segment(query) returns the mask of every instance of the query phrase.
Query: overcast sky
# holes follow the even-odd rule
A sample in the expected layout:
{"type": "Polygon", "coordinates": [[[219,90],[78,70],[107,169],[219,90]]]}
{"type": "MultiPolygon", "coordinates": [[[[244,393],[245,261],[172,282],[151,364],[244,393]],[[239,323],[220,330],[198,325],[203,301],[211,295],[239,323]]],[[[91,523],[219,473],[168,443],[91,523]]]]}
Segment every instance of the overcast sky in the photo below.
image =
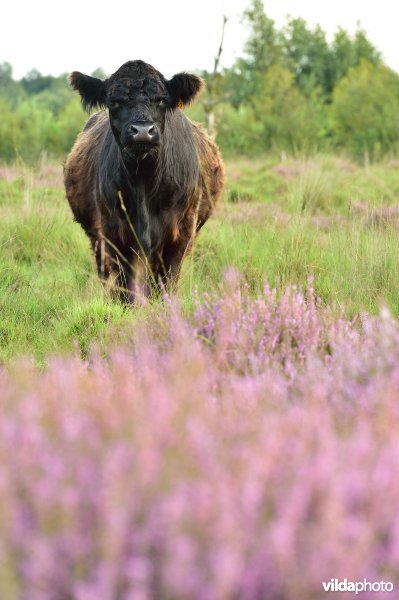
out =
{"type": "MultiPolygon", "coordinates": [[[[0,62],[7,61],[13,65],[14,78],[20,78],[33,67],[45,74],[56,75],[78,69],[88,73],[101,66],[109,75],[126,61],[139,58],[149,62],[168,77],[181,70],[210,69],[219,44],[223,13],[230,17],[226,29],[222,64],[229,67],[240,54],[248,32],[240,22],[242,13],[250,0],[129,0],[99,1],[83,0],[65,0],[61,3],[56,0],[7,0],[7,6],[2,8],[0,38],[0,62]]],[[[399,4],[394,0],[381,0],[374,2],[363,0],[335,0],[331,2],[311,0],[265,0],[266,13],[280,26],[284,23],[286,15],[301,16],[312,25],[319,23],[330,37],[339,25],[353,33],[358,20],[391,67],[399,72],[399,45],[398,24],[399,4]]]]}

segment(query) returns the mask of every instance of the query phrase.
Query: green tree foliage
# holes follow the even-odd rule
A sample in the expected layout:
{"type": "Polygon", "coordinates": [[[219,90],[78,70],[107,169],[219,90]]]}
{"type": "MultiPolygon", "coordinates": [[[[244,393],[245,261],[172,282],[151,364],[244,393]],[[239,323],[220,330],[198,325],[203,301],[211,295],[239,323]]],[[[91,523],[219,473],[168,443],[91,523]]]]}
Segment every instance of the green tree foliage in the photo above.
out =
{"type": "Polygon", "coordinates": [[[317,105],[315,110],[312,102],[302,94],[296,85],[293,73],[282,65],[273,65],[266,74],[261,94],[255,99],[255,110],[258,118],[263,124],[263,131],[265,144],[288,152],[294,155],[301,151],[306,151],[316,148],[319,128],[317,105]]]}
{"type": "Polygon", "coordinates": [[[2,62],[4,63],[0,63],[0,88],[3,94],[4,89],[13,81],[12,76],[12,68],[11,64],[7,62],[2,62]]]}
{"type": "Polygon", "coordinates": [[[44,153],[58,157],[67,154],[86,118],[81,108],[78,98],[72,94],[68,84],[66,74],[57,77],[43,76],[35,69],[31,71],[20,81],[15,81],[12,76],[12,66],[4,62],[0,66],[0,161],[11,161],[18,157],[28,162],[35,161],[44,153]]]}
{"type": "Polygon", "coordinates": [[[291,69],[294,74],[296,83],[300,90],[310,96],[314,87],[319,87],[326,95],[331,86],[331,50],[326,39],[326,35],[319,25],[312,30],[308,26],[305,20],[298,18],[292,19],[291,17],[288,21],[280,36],[284,56],[287,60],[287,66],[291,69]]]}
{"type": "Polygon", "coordinates": [[[56,115],[51,109],[36,98],[26,100],[20,103],[13,114],[14,119],[13,144],[14,155],[21,157],[24,161],[31,162],[37,160],[43,153],[57,157],[65,155],[69,150],[88,116],[83,113],[78,98],[72,97],[56,115]]]}
{"type": "Polygon", "coordinates": [[[8,62],[0,63],[0,94],[1,98],[7,100],[12,107],[15,107],[17,103],[19,98],[24,93],[23,88],[20,82],[15,81],[12,76],[12,66],[8,62]]]}
{"type": "Polygon", "coordinates": [[[251,103],[253,99],[260,91],[265,73],[274,65],[283,64],[294,73],[296,85],[307,95],[312,94],[314,88],[319,88],[325,102],[329,104],[335,84],[353,67],[359,64],[363,58],[374,64],[378,64],[381,60],[380,54],[360,27],[352,38],[344,29],[339,29],[335,35],[332,43],[328,43],[326,34],[319,25],[311,29],[303,18],[288,18],[285,26],[280,31],[276,27],[274,21],[267,16],[262,0],[252,0],[248,8],[244,13],[244,21],[247,25],[250,33],[244,48],[244,57],[238,59],[233,67],[225,73],[226,85],[229,91],[231,103],[236,107],[241,103],[251,103]]]}
{"type": "Polygon", "coordinates": [[[50,87],[53,78],[50,76],[44,76],[36,69],[32,69],[22,78],[21,82],[23,87],[28,95],[37,94],[50,87]]]}
{"type": "Polygon", "coordinates": [[[244,13],[244,18],[252,29],[252,32],[245,45],[244,51],[248,58],[243,60],[242,64],[256,72],[264,72],[277,61],[279,60],[281,54],[281,50],[279,38],[274,21],[267,16],[264,10],[263,4],[261,0],[252,0],[252,2],[244,13]]]}
{"type": "Polygon", "coordinates": [[[347,32],[341,28],[335,34],[331,47],[331,80],[328,89],[329,94],[331,94],[335,86],[348,72],[352,68],[360,64],[361,60],[366,60],[370,63],[375,65],[380,64],[381,60],[380,54],[378,51],[368,39],[364,31],[358,28],[354,38],[351,38],[347,32]]]}
{"type": "Polygon", "coordinates": [[[15,111],[15,126],[13,135],[15,154],[28,162],[34,160],[40,156],[41,152],[50,147],[54,137],[54,130],[56,127],[56,123],[51,112],[47,109],[36,106],[32,100],[25,100],[19,104],[15,111]]]}
{"type": "Polygon", "coordinates": [[[398,149],[399,143],[399,76],[384,65],[374,65],[367,61],[363,60],[360,65],[349,70],[348,74],[338,83],[334,91],[332,104],[330,109],[332,128],[336,142],[359,156],[365,153],[372,158],[378,158],[381,154],[398,149]]]}
{"type": "Polygon", "coordinates": [[[11,105],[7,99],[3,97],[0,97],[0,157],[1,161],[11,161],[15,156],[15,134],[17,123],[17,119],[15,113],[12,109],[11,105]]]}
{"type": "Polygon", "coordinates": [[[263,74],[274,64],[280,60],[281,52],[281,47],[278,34],[273,20],[269,18],[266,14],[261,0],[253,0],[243,16],[244,22],[249,26],[251,33],[244,47],[244,57],[237,60],[235,65],[225,73],[227,87],[229,91],[231,104],[236,107],[243,103],[250,103],[252,98],[258,93],[262,84],[263,74]]]}
{"type": "MultiPolygon", "coordinates": [[[[295,154],[330,147],[334,142],[357,154],[365,142],[357,142],[367,134],[358,130],[354,141],[342,133],[344,116],[350,115],[354,101],[348,93],[339,104],[334,91],[353,69],[366,61],[375,68],[368,73],[370,78],[381,73],[378,68],[382,64],[380,54],[362,29],[358,28],[354,36],[339,28],[331,43],[320,26],[311,28],[302,18],[288,18],[283,29],[277,29],[274,22],[266,14],[261,0],[252,0],[243,17],[249,28],[249,37],[244,49],[244,57],[237,60],[231,69],[225,71],[221,84],[235,112],[227,110],[220,118],[218,140],[224,150],[247,148],[247,140],[238,140],[238,132],[249,140],[257,131],[259,136],[253,146],[263,151],[274,148],[295,154]],[[334,96],[334,118],[326,118],[334,96]],[[250,126],[246,127],[242,120],[244,115],[248,115],[250,126]],[[230,136],[226,133],[231,124],[235,127],[230,136]],[[337,111],[342,111],[342,117],[337,117],[337,111]],[[254,128],[254,119],[258,121],[254,128]]],[[[378,133],[373,132],[373,142],[368,131],[366,148],[374,147],[372,155],[376,156],[376,147],[382,153],[392,149],[394,128],[392,124],[392,94],[387,90],[380,100],[389,104],[380,111],[378,133]],[[386,132],[382,135],[381,122],[386,120],[386,132]]],[[[365,105],[358,114],[369,111],[368,100],[364,95],[365,105]]],[[[357,127],[364,128],[364,123],[360,119],[354,121],[353,129],[357,127]]],[[[360,103],[361,97],[355,96],[360,103]]]]}
{"type": "Polygon", "coordinates": [[[379,64],[381,61],[381,54],[370,41],[367,37],[366,32],[358,27],[353,43],[355,50],[355,58],[356,64],[359,64],[362,60],[366,60],[373,64],[379,64]]]}
{"type": "Polygon", "coordinates": [[[255,112],[252,106],[243,104],[236,108],[228,103],[218,105],[216,112],[219,125],[218,126],[217,141],[225,154],[236,155],[245,155],[249,156],[257,154],[265,150],[265,146],[263,136],[263,125],[255,115],[255,112]]]}
{"type": "Polygon", "coordinates": [[[60,112],[58,118],[58,142],[57,151],[62,154],[66,154],[72,146],[75,140],[77,135],[81,130],[87,118],[87,116],[82,110],[81,104],[77,97],[75,96],[66,104],[60,112]]]}

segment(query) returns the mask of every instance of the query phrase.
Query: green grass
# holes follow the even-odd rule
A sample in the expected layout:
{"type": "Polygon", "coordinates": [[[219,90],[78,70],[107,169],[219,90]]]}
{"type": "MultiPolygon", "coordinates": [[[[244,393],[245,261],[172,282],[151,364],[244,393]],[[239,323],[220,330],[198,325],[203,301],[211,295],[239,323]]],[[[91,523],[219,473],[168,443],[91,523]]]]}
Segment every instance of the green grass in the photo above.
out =
{"type": "MultiPolygon", "coordinates": [[[[207,291],[218,288],[227,266],[235,266],[254,292],[262,286],[266,277],[272,285],[282,288],[290,283],[305,284],[309,276],[313,276],[316,292],[326,304],[334,305],[352,316],[361,311],[376,313],[382,304],[387,304],[395,315],[399,315],[399,215],[395,208],[399,203],[399,165],[393,161],[370,166],[367,170],[342,158],[322,155],[305,161],[289,160],[280,164],[269,158],[249,162],[245,159],[227,162],[226,193],[215,215],[203,229],[192,255],[185,262],[177,292],[185,309],[190,311],[192,290],[207,291]]],[[[49,354],[77,350],[85,357],[93,343],[104,345],[126,341],[132,328],[158,310],[158,305],[127,310],[107,298],[97,278],[87,239],[78,225],[73,222],[63,192],[60,168],[42,164],[37,170],[29,170],[18,166],[0,169],[0,360],[9,363],[16,355],[29,354],[42,363],[49,354]]]]}

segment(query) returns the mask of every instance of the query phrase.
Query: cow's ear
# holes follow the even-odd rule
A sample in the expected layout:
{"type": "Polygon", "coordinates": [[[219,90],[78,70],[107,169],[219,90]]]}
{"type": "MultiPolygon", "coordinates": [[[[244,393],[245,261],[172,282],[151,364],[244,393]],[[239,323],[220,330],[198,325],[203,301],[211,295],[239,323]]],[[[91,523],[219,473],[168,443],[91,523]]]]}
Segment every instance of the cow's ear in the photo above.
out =
{"type": "Polygon", "coordinates": [[[104,108],[106,100],[106,82],[94,77],[89,76],[75,71],[70,74],[69,81],[72,88],[78,91],[81,97],[82,104],[85,110],[89,111],[94,108],[104,108]]]}
{"type": "Polygon", "coordinates": [[[193,102],[204,87],[204,80],[201,78],[195,75],[184,73],[180,73],[173,76],[172,79],[167,82],[168,89],[171,100],[172,108],[181,107],[193,102]]]}

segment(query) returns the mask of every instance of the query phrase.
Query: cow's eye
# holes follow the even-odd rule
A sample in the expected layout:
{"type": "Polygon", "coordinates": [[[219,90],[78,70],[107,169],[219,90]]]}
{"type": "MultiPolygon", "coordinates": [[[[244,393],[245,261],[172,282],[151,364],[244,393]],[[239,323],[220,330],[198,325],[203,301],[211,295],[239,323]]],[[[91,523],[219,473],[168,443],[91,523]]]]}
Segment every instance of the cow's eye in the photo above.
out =
{"type": "Polygon", "coordinates": [[[119,108],[120,104],[119,102],[115,101],[110,101],[108,104],[110,110],[114,110],[118,108],[119,108]]]}

